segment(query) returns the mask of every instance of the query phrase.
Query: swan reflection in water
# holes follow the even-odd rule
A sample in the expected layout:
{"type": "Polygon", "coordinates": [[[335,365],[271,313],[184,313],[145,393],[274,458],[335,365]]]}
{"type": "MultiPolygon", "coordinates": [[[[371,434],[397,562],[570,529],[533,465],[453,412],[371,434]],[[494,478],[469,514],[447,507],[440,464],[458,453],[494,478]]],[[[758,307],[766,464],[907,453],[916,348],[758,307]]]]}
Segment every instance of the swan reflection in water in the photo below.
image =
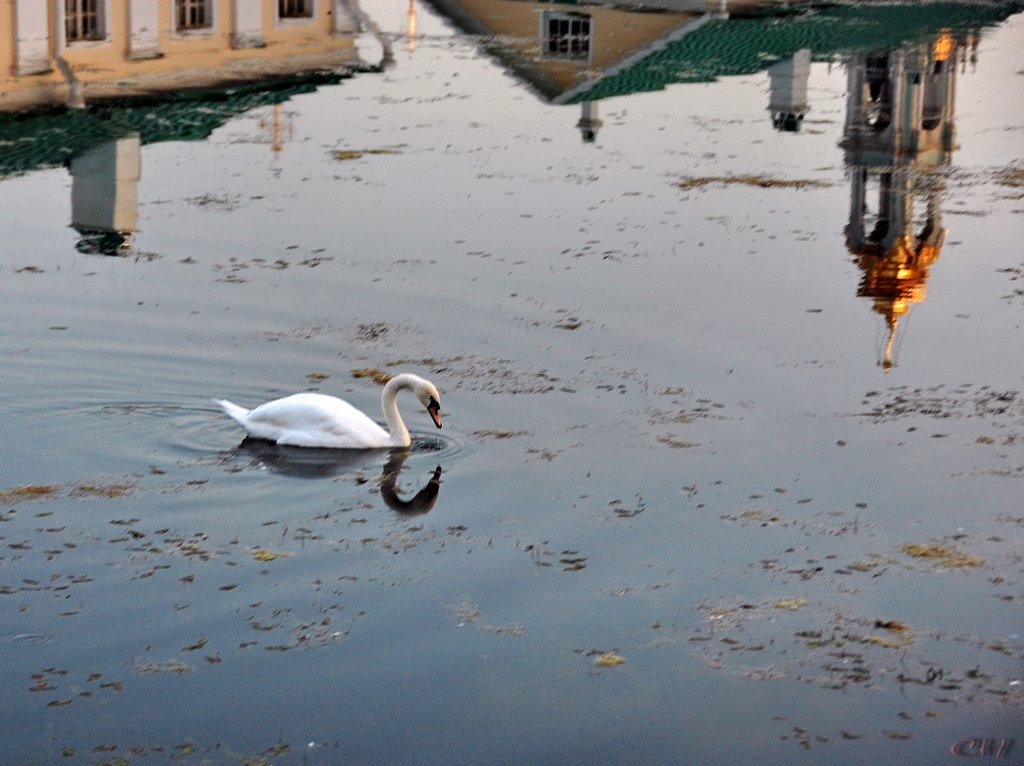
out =
{"type": "MultiPolygon", "coordinates": [[[[269,441],[247,437],[240,443],[238,450],[252,456],[260,465],[287,476],[308,479],[322,479],[371,468],[379,457],[379,453],[347,449],[312,449],[279,445],[269,441]]],[[[407,449],[392,449],[383,467],[379,482],[381,496],[389,508],[405,517],[426,514],[434,507],[438,498],[441,481],[442,469],[439,465],[433,470],[432,475],[412,498],[405,500],[399,494],[398,479],[404,465],[413,452],[407,449]]]]}

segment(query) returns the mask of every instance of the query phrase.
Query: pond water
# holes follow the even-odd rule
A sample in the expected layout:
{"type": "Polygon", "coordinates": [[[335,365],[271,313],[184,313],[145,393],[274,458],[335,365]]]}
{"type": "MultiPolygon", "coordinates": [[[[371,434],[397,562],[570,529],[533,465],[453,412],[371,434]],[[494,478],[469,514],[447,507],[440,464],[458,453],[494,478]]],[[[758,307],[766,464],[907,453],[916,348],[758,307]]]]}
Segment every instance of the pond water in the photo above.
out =
{"type": "MultiPolygon", "coordinates": [[[[472,24],[441,6],[415,6],[415,36],[404,0],[373,0],[362,7],[380,29],[357,40],[365,68],[226,113],[202,140],[152,140],[128,132],[62,165],[24,167],[0,180],[3,223],[0,413],[8,437],[0,449],[0,670],[6,763],[653,763],[946,763],[968,755],[1006,763],[1021,758],[1024,438],[1024,257],[1021,253],[1024,16],[1012,5],[968,31],[936,27],[891,50],[798,52],[772,66],[669,81],[588,102],[585,87],[527,67],[492,17],[472,24]],[[413,399],[399,401],[415,437],[411,451],[350,454],[251,444],[209,399],[223,396],[246,406],[301,389],[340,395],[379,419],[376,371],[421,373],[441,389],[445,428],[437,432],[413,399]],[[129,240],[71,227],[103,156],[116,157],[138,219],[129,240]],[[853,97],[925,78],[937,143],[853,97]],[[394,60],[378,68],[384,40],[394,60]]],[[[75,136],[79,111],[47,117],[75,136]]]]}

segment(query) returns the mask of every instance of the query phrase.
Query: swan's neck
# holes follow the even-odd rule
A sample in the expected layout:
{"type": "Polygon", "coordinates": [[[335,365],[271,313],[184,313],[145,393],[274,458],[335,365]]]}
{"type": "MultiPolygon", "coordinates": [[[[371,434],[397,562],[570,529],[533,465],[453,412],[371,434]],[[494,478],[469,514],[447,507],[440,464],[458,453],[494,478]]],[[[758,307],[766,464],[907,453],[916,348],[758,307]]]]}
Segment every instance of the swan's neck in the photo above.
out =
{"type": "Polygon", "coordinates": [[[410,387],[409,383],[400,376],[393,378],[386,384],[382,394],[382,407],[384,416],[390,436],[390,447],[408,447],[411,443],[411,437],[398,409],[397,402],[397,397],[399,390],[410,387]]]}

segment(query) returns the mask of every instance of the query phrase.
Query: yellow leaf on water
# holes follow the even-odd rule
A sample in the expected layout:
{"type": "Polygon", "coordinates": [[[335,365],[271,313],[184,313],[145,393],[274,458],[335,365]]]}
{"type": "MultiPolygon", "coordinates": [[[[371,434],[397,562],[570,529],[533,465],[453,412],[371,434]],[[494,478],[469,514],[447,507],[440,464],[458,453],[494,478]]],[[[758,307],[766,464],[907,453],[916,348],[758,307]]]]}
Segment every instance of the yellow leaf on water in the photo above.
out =
{"type": "Polygon", "coordinates": [[[614,651],[599,652],[595,657],[594,664],[600,667],[615,667],[626,662],[625,658],[614,651]]]}
{"type": "Polygon", "coordinates": [[[774,603],[774,607],[780,609],[796,610],[801,608],[809,603],[809,599],[802,597],[791,598],[779,599],[774,603]]]}
{"type": "Polygon", "coordinates": [[[903,553],[916,558],[921,558],[931,561],[939,566],[952,567],[978,567],[984,565],[984,560],[958,550],[935,544],[930,545],[914,544],[907,544],[902,547],[903,553]]]}
{"type": "Polygon", "coordinates": [[[254,559],[263,562],[268,562],[287,557],[289,554],[281,552],[276,552],[265,549],[255,549],[252,554],[254,559]]]}

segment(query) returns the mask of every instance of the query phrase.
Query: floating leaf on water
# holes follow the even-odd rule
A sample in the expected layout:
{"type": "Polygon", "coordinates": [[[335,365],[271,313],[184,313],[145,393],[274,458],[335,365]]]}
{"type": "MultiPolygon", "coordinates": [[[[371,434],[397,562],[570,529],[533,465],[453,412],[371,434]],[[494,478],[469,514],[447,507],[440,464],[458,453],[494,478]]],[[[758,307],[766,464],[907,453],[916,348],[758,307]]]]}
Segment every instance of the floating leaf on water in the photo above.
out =
{"type": "Polygon", "coordinates": [[[329,373],[314,371],[306,374],[305,376],[311,383],[321,382],[331,377],[329,373]]]}
{"type": "Polygon", "coordinates": [[[604,667],[611,668],[625,663],[626,659],[615,651],[604,651],[599,652],[595,655],[594,664],[599,667],[604,667]]]}
{"type": "Polygon", "coordinates": [[[906,639],[897,639],[888,637],[871,635],[860,639],[862,643],[866,643],[876,645],[885,648],[897,648],[905,646],[910,642],[906,639]]]}
{"type": "Polygon", "coordinates": [[[167,672],[172,672],[180,674],[194,670],[194,667],[179,660],[168,660],[163,662],[149,661],[143,661],[137,662],[132,665],[132,670],[141,674],[153,674],[167,672]]]}
{"type": "Polygon", "coordinates": [[[904,632],[908,630],[908,628],[904,623],[894,620],[890,620],[886,621],[876,620],[873,626],[877,629],[882,629],[894,632],[904,632]]]}
{"type": "Polygon", "coordinates": [[[391,375],[377,368],[357,368],[350,371],[353,378],[361,378],[368,377],[380,384],[385,384],[391,379],[391,375]]]}
{"type": "Polygon", "coordinates": [[[773,606],[778,609],[797,610],[805,606],[809,603],[809,599],[802,597],[795,597],[793,598],[789,598],[779,599],[774,602],[773,606]]]}
{"type": "Polygon", "coordinates": [[[290,554],[285,552],[276,552],[261,548],[253,551],[252,555],[255,560],[263,562],[268,562],[283,558],[290,556],[290,554]]]}
{"type": "Polygon", "coordinates": [[[70,699],[58,699],[50,701],[47,705],[49,707],[56,707],[63,706],[71,704],[72,700],[70,699]]]}
{"type": "Polygon", "coordinates": [[[56,485],[51,485],[40,484],[36,485],[29,485],[0,489],[0,502],[7,504],[21,501],[46,498],[53,495],[60,491],[60,487],[56,485]]]}
{"type": "Polygon", "coordinates": [[[891,730],[886,730],[882,733],[887,737],[896,740],[908,740],[912,738],[912,734],[908,732],[898,732],[891,730]]]}
{"type": "Polygon", "coordinates": [[[472,435],[478,438],[488,438],[501,440],[504,439],[509,439],[520,436],[526,436],[533,435],[528,431],[513,431],[489,429],[481,429],[473,432],[472,435]]]}
{"type": "Polygon", "coordinates": [[[72,494],[81,495],[90,495],[111,498],[116,498],[125,496],[135,489],[135,485],[127,482],[112,482],[108,483],[81,483],[75,486],[72,494]]]}
{"type": "Polygon", "coordinates": [[[905,554],[917,558],[922,558],[932,562],[941,567],[979,567],[984,564],[984,560],[958,550],[935,544],[928,545],[916,544],[905,544],[901,549],[905,554]]]}
{"type": "Polygon", "coordinates": [[[711,185],[744,185],[762,188],[792,188],[796,189],[811,188],[826,188],[832,185],[826,182],[810,179],[783,179],[764,176],[746,175],[725,175],[723,176],[712,176],[690,177],[685,178],[677,184],[682,190],[690,190],[705,187],[711,185]]]}
{"type": "Polygon", "coordinates": [[[666,434],[661,436],[657,440],[658,442],[674,449],[687,449],[699,446],[699,443],[676,439],[670,435],[666,434]]]}

